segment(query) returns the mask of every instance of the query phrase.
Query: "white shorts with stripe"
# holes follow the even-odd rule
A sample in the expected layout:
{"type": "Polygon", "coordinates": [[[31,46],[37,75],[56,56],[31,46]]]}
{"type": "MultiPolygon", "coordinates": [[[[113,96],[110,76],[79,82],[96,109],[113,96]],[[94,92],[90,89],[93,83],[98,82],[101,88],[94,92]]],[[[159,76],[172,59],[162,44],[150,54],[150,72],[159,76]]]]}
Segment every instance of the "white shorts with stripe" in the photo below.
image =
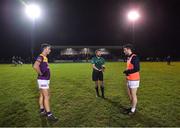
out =
{"type": "Polygon", "coordinates": [[[127,86],[130,88],[138,88],[140,83],[140,81],[138,80],[135,81],[131,80],[127,80],[127,86]]]}
{"type": "Polygon", "coordinates": [[[50,80],[44,80],[38,79],[37,81],[39,89],[49,89],[50,80]]]}

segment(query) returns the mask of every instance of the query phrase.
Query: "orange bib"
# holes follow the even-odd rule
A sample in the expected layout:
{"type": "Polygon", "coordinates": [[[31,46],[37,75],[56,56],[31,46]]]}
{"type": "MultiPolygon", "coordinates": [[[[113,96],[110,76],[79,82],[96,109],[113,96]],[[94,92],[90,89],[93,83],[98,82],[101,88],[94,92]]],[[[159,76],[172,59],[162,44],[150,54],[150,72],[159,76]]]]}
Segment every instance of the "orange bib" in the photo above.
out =
{"type": "MultiPolygon", "coordinates": [[[[140,80],[140,73],[139,72],[135,72],[135,73],[130,74],[127,76],[127,80],[140,80]]],[[[134,53],[127,61],[127,70],[130,70],[134,68],[133,64],[131,64],[132,57],[136,56],[134,53]]]]}

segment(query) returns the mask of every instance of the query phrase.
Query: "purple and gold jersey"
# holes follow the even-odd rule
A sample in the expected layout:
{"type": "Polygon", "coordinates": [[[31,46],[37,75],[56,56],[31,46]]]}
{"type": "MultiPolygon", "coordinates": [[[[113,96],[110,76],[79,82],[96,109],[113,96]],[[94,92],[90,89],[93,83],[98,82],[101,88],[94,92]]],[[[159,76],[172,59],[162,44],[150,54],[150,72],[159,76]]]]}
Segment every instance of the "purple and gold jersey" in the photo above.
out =
{"type": "Polygon", "coordinates": [[[43,80],[49,80],[50,78],[50,70],[48,64],[48,58],[45,56],[41,54],[40,54],[37,59],[36,61],[40,62],[40,67],[39,65],[40,71],[41,71],[43,75],[38,75],[38,79],[43,80]]]}

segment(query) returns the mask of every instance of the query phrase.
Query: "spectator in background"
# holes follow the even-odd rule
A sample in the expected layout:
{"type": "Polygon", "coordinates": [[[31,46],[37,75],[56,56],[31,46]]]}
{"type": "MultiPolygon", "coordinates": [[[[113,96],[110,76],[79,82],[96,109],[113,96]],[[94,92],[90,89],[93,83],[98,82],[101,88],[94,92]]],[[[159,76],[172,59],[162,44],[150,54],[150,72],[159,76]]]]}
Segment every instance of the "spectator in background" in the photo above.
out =
{"type": "Polygon", "coordinates": [[[14,66],[17,66],[18,62],[17,64],[17,60],[15,56],[13,56],[12,59],[12,64],[14,64],[14,66]]]}
{"type": "Polygon", "coordinates": [[[171,56],[169,54],[167,57],[167,65],[170,65],[171,63],[171,56]]]}

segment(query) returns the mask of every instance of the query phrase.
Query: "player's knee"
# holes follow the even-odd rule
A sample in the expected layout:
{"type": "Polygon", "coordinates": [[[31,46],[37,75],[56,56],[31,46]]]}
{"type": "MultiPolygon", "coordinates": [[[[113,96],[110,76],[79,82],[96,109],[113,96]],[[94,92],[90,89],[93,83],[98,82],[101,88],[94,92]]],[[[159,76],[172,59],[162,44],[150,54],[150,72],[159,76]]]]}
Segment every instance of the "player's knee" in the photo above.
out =
{"type": "Polygon", "coordinates": [[[49,99],[50,96],[49,93],[43,93],[43,98],[45,99],[49,99]]]}
{"type": "Polygon", "coordinates": [[[137,96],[135,94],[133,97],[132,95],[132,99],[135,103],[137,100],[137,96]]]}
{"type": "Polygon", "coordinates": [[[98,86],[98,82],[95,82],[95,88],[99,87],[98,86]]]}
{"type": "Polygon", "coordinates": [[[103,84],[99,87],[104,88],[104,84],[103,84]]]}
{"type": "Polygon", "coordinates": [[[42,99],[43,97],[44,96],[40,94],[39,97],[40,98],[42,99]]]}
{"type": "Polygon", "coordinates": [[[44,99],[47,100],[49,99],[49,95],[44,95],[44,99]]]}

